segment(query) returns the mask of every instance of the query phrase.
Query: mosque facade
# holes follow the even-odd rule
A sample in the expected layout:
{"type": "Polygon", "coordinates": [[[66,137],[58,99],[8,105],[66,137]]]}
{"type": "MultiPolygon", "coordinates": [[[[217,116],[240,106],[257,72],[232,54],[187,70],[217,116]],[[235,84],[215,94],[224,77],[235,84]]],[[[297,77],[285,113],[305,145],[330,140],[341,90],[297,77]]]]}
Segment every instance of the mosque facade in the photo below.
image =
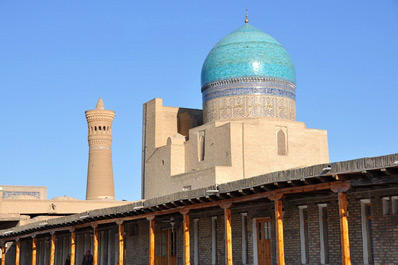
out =
{"type": "Polygon", "coordinates": [[[296,93],[295,72],[291,59],[282,45],[269,35],[245,22],[244,25],[225,37],[211,50],[204,63],[202,73],[203,110],[163,106],[161,99],[154,99],[144,104],[143,120],[142,193],[143,200],[116,207],[92,210],[69,216],[49,220],[45,223],[34,223],[0,231],[2,251],[2,265],[36,264],[41,265],[80,264],[87,249],[93,254],[93,265],[128,264],[172,265],[183,264],[205,265],[226,264],[264,265],[279,264],[364,264],[368,265],[398,264],[398,154],[329,163],[327,136],[326,130],[307,129],[304,123],[296,121],[295,97],[296,93]]]}
{"type": "Polygon", "coordinates": [[[284,47],[275,38],[246,23],[218,42],[207,56],[202,69],[202,88],[203,110],[198,110],[164,106],[161,99],[155,99],[144,104],[143,133],[143,199],[152,198],[157,196],[219,184],[277,171],[329,162],[327,132],[319,129],[308,129],[303,122],[296,122],[296,100],[295,70],[291,59],[284,47]]]}

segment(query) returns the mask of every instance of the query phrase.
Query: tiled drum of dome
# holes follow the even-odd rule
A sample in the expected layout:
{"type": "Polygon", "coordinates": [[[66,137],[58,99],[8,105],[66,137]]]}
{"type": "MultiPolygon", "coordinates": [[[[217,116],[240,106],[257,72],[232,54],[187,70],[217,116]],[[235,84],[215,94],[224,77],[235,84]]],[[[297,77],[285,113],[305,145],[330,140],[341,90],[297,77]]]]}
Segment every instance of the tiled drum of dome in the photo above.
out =
{"type": "Polygon", "coordinates": [[[207,57],[202,68],[202,92],[205,121],[219,120],[250,117],[264,117],[268,116],[285,119],[295,120],[295,70],[287,51],[271,36],[248,24],[246,24],[233,32],[216,44],[207,57]]]}

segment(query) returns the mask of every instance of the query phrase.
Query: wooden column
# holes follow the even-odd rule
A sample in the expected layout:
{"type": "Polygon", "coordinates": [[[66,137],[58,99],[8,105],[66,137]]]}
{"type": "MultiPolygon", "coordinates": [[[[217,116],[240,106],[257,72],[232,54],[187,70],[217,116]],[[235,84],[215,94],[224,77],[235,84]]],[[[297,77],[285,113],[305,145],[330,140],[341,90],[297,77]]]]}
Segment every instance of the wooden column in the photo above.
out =
{"type": "Polygon", "coordinates": [[[74,229],[71,229],[70,232],[71,232],[70,253],[70,263],[71,265],[75,265],[76,251],[76,233],[74,229]]]}
{"type": "Polygon", "coordinates": [[[340,224],[340,236],[341,242],[342,264],[344,265],[351,265],[350,250],[349,237],[348,224],[347,205],[348,207],[347,196],[346,192],[351,186],[351,182],[344,182],[343,184],[337,185],[331,188],[332,191],[338,193],[339,212],[340,224]]]}
{"type": "Polygon", "coordinates": [[[339,192],[338,195],[339,206],[340,226],[341,247],[342,251],[342,264],[345,265],[351,265],[350,253],[349,234],[348,228],[347,209],[347,194],[344,192],[339,192]]]}
{"type": "Polygon", "coordinates": [[[1,265],[5,265],[6,253],[6,242],[4,242],[6,241],[2,242],[2,247],[1,245],[2,251],[2,258],[1,265]]]}
{"type": "Polygon", "coordinates": [[[15,265],[19,265],[20,263],[20,240],[18,239],[16,239],[16,248],[15,261],[15,265]]]}
{"type": "Polygon", "coordinates": [[[150,222],[149,241],[149,265],[155,265],[155,217],[153,216],[149,216],[151,217],[147,217],[147,221],[148,219],[150,222]]]}
{"type": "Polygon", "coordinates": [[[37,261],[36,263],[37,253],[37,239],[35,235],[33,236],[32,237],[32,265],[36,265],[37,261]]]}
{"type": "Polygon", "coordinates": [[[123,221],[119,221],[117,222],[118,226],[118,265],[124,265],[124,225],[123,221]]]}
{"type": "Polygon", "coordinates": [[[232,222],[232,218],[231,209],[232,203],[224,203],[219,206],[223,209],[224,209],[225,223],[225,253],[226,265],[233,265],[233,260],[232,239],[232,225],[231,227],[232,222]]]}
{"type": "Polygon", "coordinates": [[[94,230],[93,233],[93,265],[98,265],[98,226],[96,225],[94,225],[92,226],[94,230]]]}
{"type": "Polygon", "coordinates": [[[184,240],[184,265],[190,265],[190,220],[189,213],[188,215],[189,210],[183,210],[179,212],[182,214],[183,214],[183,222],[184,240]]]}
{"type": "Polygon", "coordinates": [[[274,201],[275,208],[275,212],[276,234],[276,238],[278,261],[278,265],[285,265],[284,249],[284,245],[283,224],[283,211],[282,202],[283,194],[281,193],[276,193],[268,198],[274,201]]]}
{"type": "Polygon", "coordinates": [[[50,265],[54,265],[55,263],[55,251],[56,243],[55,245],[56,237],[55,233],[52,233],[51,236],[51,240],[50,244],[51,242],[50,257],[50,265]]]}

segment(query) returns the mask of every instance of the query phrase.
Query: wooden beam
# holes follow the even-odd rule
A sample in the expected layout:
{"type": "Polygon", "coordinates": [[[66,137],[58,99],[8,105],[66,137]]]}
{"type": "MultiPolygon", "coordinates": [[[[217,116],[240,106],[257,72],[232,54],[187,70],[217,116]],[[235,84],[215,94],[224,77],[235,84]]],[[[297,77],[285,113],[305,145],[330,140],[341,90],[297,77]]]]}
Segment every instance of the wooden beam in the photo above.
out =
{"type": "Polygon", "coordinates": [[[347,196],[346,192],[339,192],[338,195],[339,208],[340,226],[341,249],[342,255],[342,264],[345,265],[351,265],[350,252],[349,235],[348,228],[347,207],[347,196]]]}
{"type": "Polygon", "coordinates": [[[56,245],[55,244],[56,239],[56,235],[57,234],[53,233],[51,235],[51,240],[50,244],[51,242],[50,257],[50,265],[54,265],[55,263],[55,249],[56,245]]]}
{"type": "Polygon", "coordinates": [[[150,229],[149,234],[149,265],[155,265],[155,218],[154,216],[150,216],[146,218],[148,219],[150,223],[149,228],[150,229]]]}
{"type": "Polygon", "coordinates": [[[119,242],[118,247],[118,265],[124,265],[124,223],[122,222],[118,222],[118,238],[119,242]]]}
{"type": "Polygon", "coordinates": [[[238,190],[239,193],[243,195],[249,195],[253,193],[246,191],[248,190],[243,190],[242,189],[238,190]]]}
{"type": "Polygon", "coordinates": [[[276,238],[278,261],[277,265],[285,265],[284,249],[284,245],[283,224],[283,218],[282,214],[283,214],[282,202],[283,194],[275,194],[274,196],[268,197],[272,200],[274,200],[275,208],[276,231],[276,238]]]}
{"type": "Polygon", "coordinates": [[[76,234],[75,230],[71,230],[71,240],[70,244],[71,242],[70,251],[70,259],[71,265],[75,265],[76,253],[75,255],[76,251],[76,234]]]}
{"type": "Polygon", "coordinates": [[[386,175],[392,175],[390,171],[389,170],[385,168],[381,168],[380,171],[386,175]]]}
{"type": "Polygon", "coordinates": [[[293,180],[289,180],[288,179],[287,184],[294,187],[294,186],[298,186],[296,184],[291,181],[293,180]]]}
{"type": "Polygon", "coordinates": [[[308,179],[303,178],[299,180],[307,185],[312,185],[313,183],[314,182],[308,179]]]}
{"type": "Polygon", "coordinates": [[[183,215],[183,220],[184,238],[184,259],[185,257],[184,265],[190,265],[190,218],[188,212],[189,211],[185,211],[181,212],[183,215]]]}
{"type": "Polygon", "coordinates": [[[205,198],[211,202],[215,201],[214,200],[213,198],[209,196],[205,196],[205,198]]]}
{"type": "Polygon", "coordinates": [[[93,265],[98,265],[98,234],[98,225],[94,225],[93,228],[94,229],[93,234],[93,265]]]}
{"type": "Polygon", "coordinates": [[[194,198],[200,203],[207,202],[199,197],[196,197],[198,198],[194,198]]]}
{"type": "Polygon", "coordinates": [[[225,245],[226,253],[225,252],[226,259],[226,265],[233,265],[232,238],[232,216],[230,206],[231,208],[231,204],[224,204],[221,206],[224,210],[225,222],[225,239],[226,247],[225,245]]]}
{"type": "Polygon", "coordinates": [[[37,253],[37,239],[38,238],[34,237],[32,239],[32,265],[36,265],[37,253]]]}
{"type": "Polygon", "coordinates": [[[20,265],[20,241],[18,238],[16,241],[16,248],[15,261],[15,265],[20,265]]]}
{"type": "Polygon", "coordinates": [[[5,265],[6,257],[6,243],[5,240],[2,244],[2,256],[1,265],[5,265]]]}
{"type": "Polygon", "coordinates": [[[320,182],[324,183],[329,181],[326,176],[318,176],[316,177],[320,182]]]}
{"type": "Polygon", "coordinates": [[[370,179],[364,179],[352,180],[351,182],[353,187],[368,186],[378,185],[391,184],[398,183],[398,176],[384,176],[380,177],[374,177],[370,179]]]}
{"type": "Polygon", "coordinates": [[[263,192],[263,189],[259,187],[251,187],[250,190],[252,193],[256,193],[263,192]]]}
{"type": "Polygon", "coordinates": [[[271,189],[268,187],[266,186],[268,185],[261,185],[260,188],[266,191],[268,191],[273,190],[271,189]]]}
{"type": "Polygon", "coordinates": [[[221,200],[223,200],[231,198],[230,193],[221,193],[223,194],[219,193],[215,195],[221,200]]]}

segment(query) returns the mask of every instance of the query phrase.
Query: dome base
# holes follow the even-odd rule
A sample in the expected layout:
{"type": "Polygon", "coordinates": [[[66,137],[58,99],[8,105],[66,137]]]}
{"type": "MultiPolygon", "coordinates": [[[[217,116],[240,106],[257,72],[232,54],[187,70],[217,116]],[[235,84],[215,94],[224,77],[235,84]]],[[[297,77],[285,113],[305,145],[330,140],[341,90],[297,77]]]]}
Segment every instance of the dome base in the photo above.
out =
{"type": "Polygon", "coordinates": [[[295,85],[287,81],[273,78],[255,77],[248,77],[244,78],[236,78],[214,82],[204,87],[202,91],[204,118],[204,122],[246,118],[273,117],[279,119],[296,120],[295,89],[295,85]]]}

